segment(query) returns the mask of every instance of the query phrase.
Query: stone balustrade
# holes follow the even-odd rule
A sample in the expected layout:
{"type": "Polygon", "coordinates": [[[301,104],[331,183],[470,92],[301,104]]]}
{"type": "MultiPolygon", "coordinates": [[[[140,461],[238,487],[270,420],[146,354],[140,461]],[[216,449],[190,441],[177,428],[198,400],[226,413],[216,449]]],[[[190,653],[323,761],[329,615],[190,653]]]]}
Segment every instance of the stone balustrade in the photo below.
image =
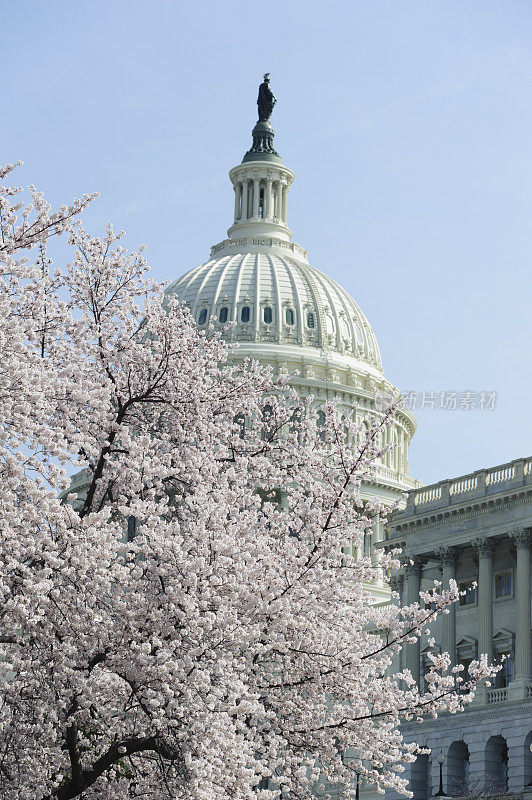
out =
{"type": "Polygon", "coordinates": [[[482,470],[450,480],[445,480],[435,484],[425,486],[409,494],[407,509],[408,515],[461,503],[470,499],[478,499],[494,493],[517,488],[526,485],[532,485],[532,458],[522,458],[490,469],[482,470]]]}
{"type": "Polygon", "coordinates": [[[487,705],[491,705],[506,702],[508,699],[508,688],[507,687],[503,688],[496,688],[488,690],[486,695],[486,699],[487,705]]]}

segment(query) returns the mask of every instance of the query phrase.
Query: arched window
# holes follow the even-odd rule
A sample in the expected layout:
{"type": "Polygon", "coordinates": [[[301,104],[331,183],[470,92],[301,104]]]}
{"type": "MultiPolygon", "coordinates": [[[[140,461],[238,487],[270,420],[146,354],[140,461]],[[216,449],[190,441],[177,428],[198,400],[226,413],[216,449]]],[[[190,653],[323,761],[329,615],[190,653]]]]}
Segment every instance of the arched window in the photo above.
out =
{"type": "Polygon", "coordinates": [[[497,735],[489,738],[486,744],[484,756],[485,760],[484,765],[485,785],[484,789],[489,794],[507,791],[508,787],[508,750],[507,743],[504,737],[497,735]]]}
{"type": "Polygon", "coordinates": [[[298,441],[300,441],[301,435],[301,431],[302,413],[303,409],[301,407],[297,407],[292,413],[289,427],[289,433],[293,434],[297,434],[298,441]]]}
{"type": "Polygon", "coordinates": [[[207,309],[203,308],[200,312],[198,319],[198,323],[199,325],[203,325],[206,323],[207,319],[207,309]]]}
{"type": "Polygon", "coordinates": [[[272,322],[273,317],[272,308],[268,306],[265,306],[263,312],[263,319],[265,324],[271,324],[272,322]]]}
{"type": "Polygon", "coordinates": [[[271,437],[273,421],[272,419],[273,413],[273,409],[271,405],[268,404],[263,407],[262,411],[263,427],[261,433],[261,437],[263,440],[267,440],[271,437]]]}
{"type": "Polygon", "coordinates": [[[464,741],[454,741],[449,748],[447,758],[447,791],[451,796],[456,797],[467,796],[469,788],[469,750],[464,741]]]}
{"type": "Polygon", "coordinates": [[[243,306],[241,310],[241,322],[244,323],[248,323],[250,319],[250,307],[248,306],[243,306]]]}
{"type": "Polygon", "coordinates": [[[315,317],[313,312],[308,312],[307,317],[307,327],[312,330],[315,326],[315,317]]]}
{"type": "Polygon", "coordinates": [[[244,438],[245,432],[245,415],[242,413],[238,413],[233,419],[234,424],[237,426],[237,430],[240,438],[244,438]]]}
{"type": "Polygon", "coordinates": [[[346,319],[342,318],[340,322],[341,333],[342,333],[343,338],[348,339],[350,338],[350,329],[346,319]]]}
{"type": "Polygon", "coordinates": [[[531,749],[532,741],[532,731],[527,734],[524,743],[524,786],[526,787],[532,785],[532,753],[531,749]]]}
{"type": "Polygon", "coordinates": [[[413,800],[424,800],[432,795],[430,781],[430,760],[428,754],[420,754],[411,766],[410,790],[413,794],[413,800]]]}
{"type": "Polygon", "coordinates": [[[292,326],[294,325],[295,321],[294,310],[291,308],[287,308],[285,314],[285,318],[287,325],[292,326]]]}
{"type": "Polygon", "coordinates": [[[219,316],[219,322],[224,325],[227,321],[228,317],[228,309],[225,305],[220,309],[219,316]]]}
{"type": "Polygon", "coordinates": [[[341,422],[342,420],[343,428],[343,434],[344,444],[348,444],[350,436],[350,431],[345,415],[342,415],[341,422]]]}

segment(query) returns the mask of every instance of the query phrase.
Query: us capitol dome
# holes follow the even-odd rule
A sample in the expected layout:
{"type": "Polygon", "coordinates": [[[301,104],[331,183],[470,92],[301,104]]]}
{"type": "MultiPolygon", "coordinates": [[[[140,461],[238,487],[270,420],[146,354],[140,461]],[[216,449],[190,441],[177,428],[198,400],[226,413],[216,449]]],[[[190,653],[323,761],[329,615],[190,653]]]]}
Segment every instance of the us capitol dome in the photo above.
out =
{"type": "MultiPolygon", "coordinates": [[[[229,172],[234,192],[233,222],[227,232],[227,238],[211,247],[210,260],[192,269],[168,287],[167,292],[187,304],[199,327],[206,327],[214,316],[220,328],[231,322],[235,323],[226,336],[237,344],[231,359],[252,358],[272,366],[277,374],[292,374],[291,383],[302,396],[312,394],[317,407],[327,399],[337,399],[340,411],[356,409],[357,420],[361,420],[379,411],[378,395],[396,395],[397,391],[385,378],[376,336],[366,317],[355,301],[336,281],[309,263],[307,250],[292,241],[292,233],[287,223],[287,198],[295,174],[284,165],[273,145],[274,132],[269,120],[275,102],[267,74],[259,90],[259,119],[252,132],[253,142],[240,164],[229,172]]],[[[377,494],[385,503],[394,500],[400,494],[421,484],[409,475],[408,447],[416,428],[415,417],[407,410],[401,408],[393,425],[385,430],[386,441],[395,445],[378,467],[376,482],[366,488],[367,496],[377,494]]],[[[382,538],[382,531],[376,530],[375,540],[382,538]]]]}

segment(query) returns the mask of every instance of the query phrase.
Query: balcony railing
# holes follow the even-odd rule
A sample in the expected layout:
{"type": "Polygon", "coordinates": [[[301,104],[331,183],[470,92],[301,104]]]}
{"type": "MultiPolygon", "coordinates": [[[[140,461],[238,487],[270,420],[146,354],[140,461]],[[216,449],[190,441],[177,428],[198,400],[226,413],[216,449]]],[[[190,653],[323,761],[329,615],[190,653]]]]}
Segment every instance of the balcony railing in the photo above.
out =
{"type": "Polygon", "coordinates": [[[406,511],[407,515],[424,513],[425,511],[456,504],[527,485],[532,485],[532,457],[519,459],[490,469],[480,470],[470,474],[442,481],[410,492],[406,511]]]}
{"type": "Polygon", "coordinates": [[[486,699],[488,705],[496,704],[506,702],[508,699],[508,688],[507,687],[503,688],[488,689],[486,699]]]}

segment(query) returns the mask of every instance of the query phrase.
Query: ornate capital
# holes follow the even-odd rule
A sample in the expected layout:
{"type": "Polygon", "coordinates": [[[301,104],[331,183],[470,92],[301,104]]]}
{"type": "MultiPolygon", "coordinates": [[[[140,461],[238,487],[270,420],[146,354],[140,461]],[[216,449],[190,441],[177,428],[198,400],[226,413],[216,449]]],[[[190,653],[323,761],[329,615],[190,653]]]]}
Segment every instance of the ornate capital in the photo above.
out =
{"type": "Polygon", "coordinates": [[[508,536],[513,542],[517,550],[524,549],[530,549],[532,542],[530,530],[527,528],[517,528],[508,532],[508,536]]]}
{"type": "Polygon", "coordinates": [[[440,561],[442,565],[453,566],[455,565],[457,556],[457,550],[453,547],[441,547],[436,550],[435,553],[436,558],[440,561]]]}
{"type": "Polygon", "coordinates": [[[486,557],[490,557],[492,553],[493,549],[493,539],[486,537],[479,537],[472,540],[471,544],[477,551],[479,558],[486,557]]]}

